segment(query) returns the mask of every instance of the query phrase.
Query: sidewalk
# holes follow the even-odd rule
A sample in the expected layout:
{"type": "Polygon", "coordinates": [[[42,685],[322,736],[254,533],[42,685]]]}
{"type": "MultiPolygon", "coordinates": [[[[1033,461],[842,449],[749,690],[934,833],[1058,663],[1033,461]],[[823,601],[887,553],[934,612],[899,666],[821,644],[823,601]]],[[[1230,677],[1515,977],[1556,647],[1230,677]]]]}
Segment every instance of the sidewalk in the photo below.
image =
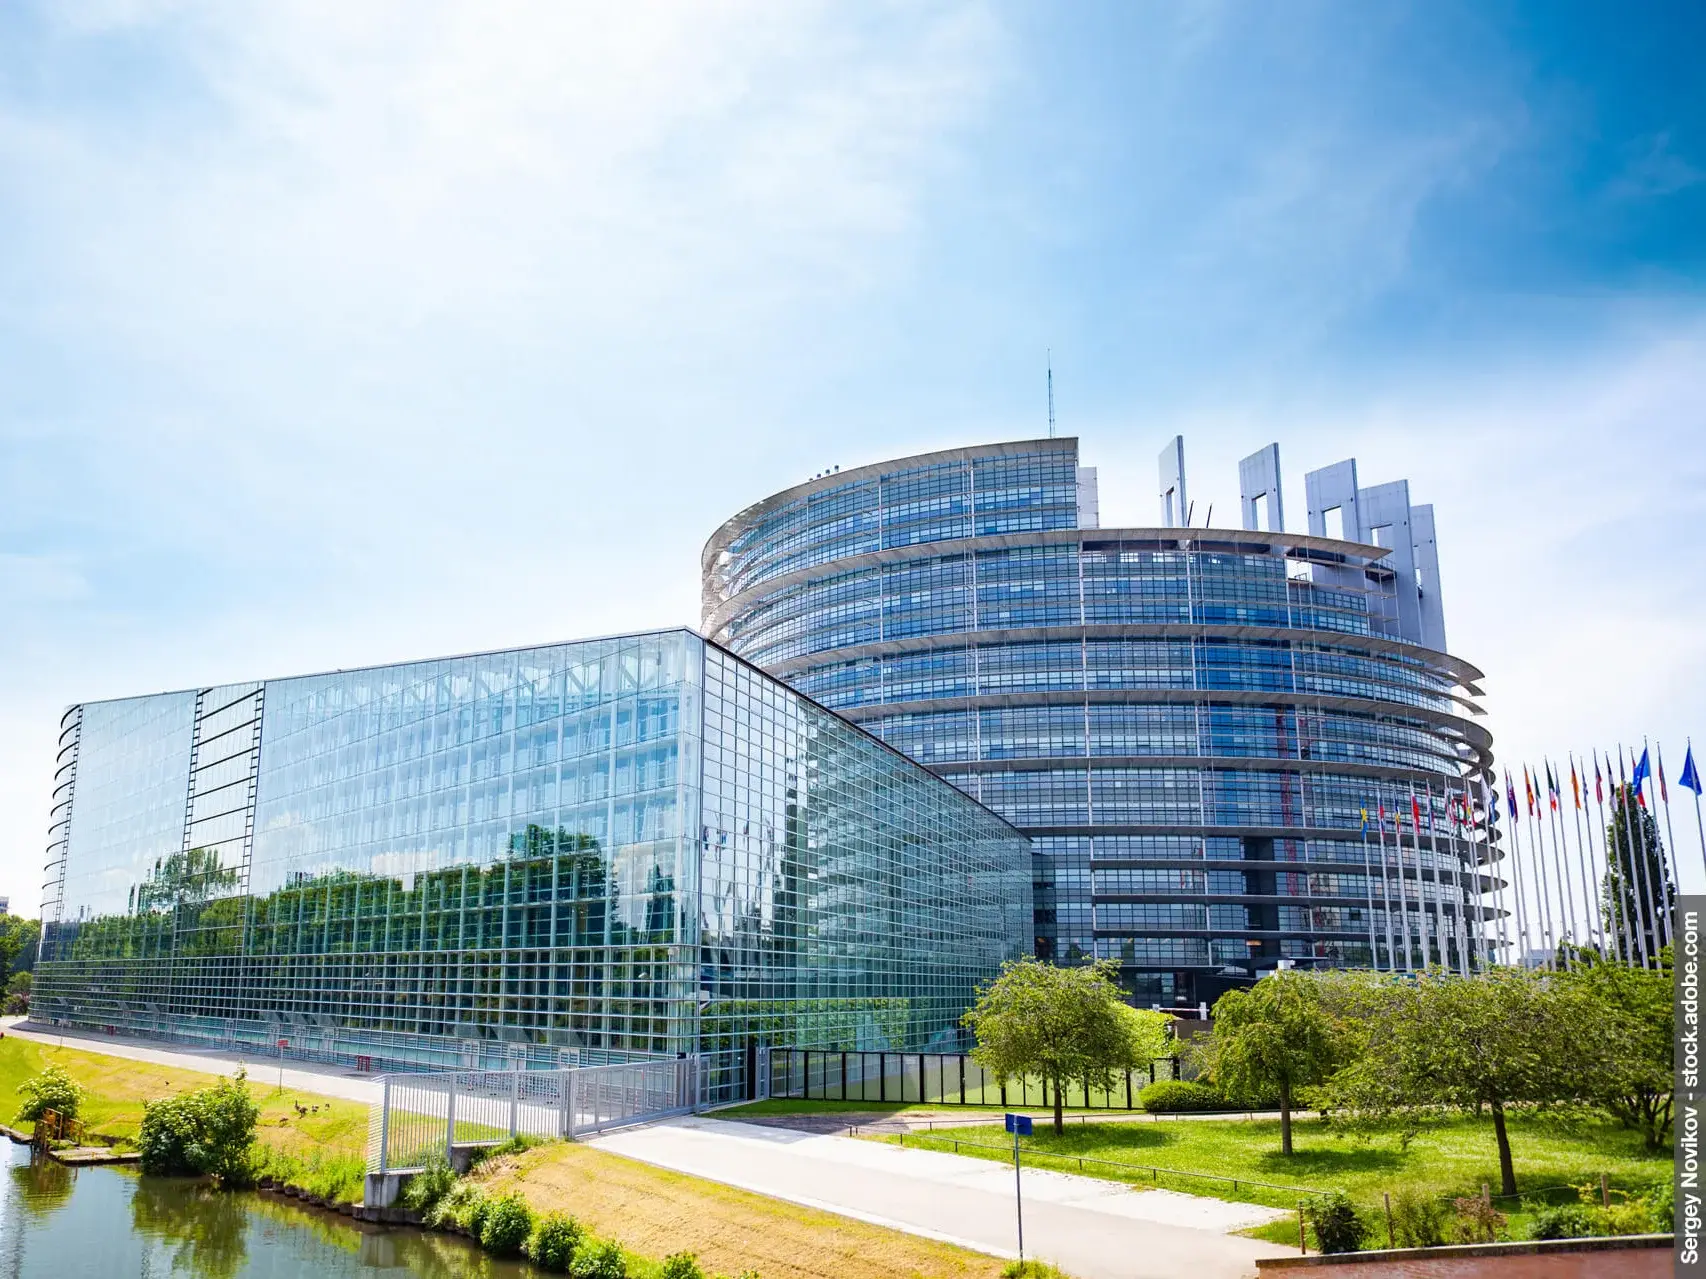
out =
{"type": "MultiPolygon", "coordinates": [[[[589,1143],[600,1149],[778,1198],[1003,1256],[1015,1256],[1014,1173],[998,1163],[845,1138],[706,1118],[686,1118],[607,1134],[589,1143]]],[[[1286,1254],[1280,1246],[1226,1233],[1289,1215],[1282,1211],[1037,1169],[1022,1172],[1026,1255],[1052,1261],[1082,1279],[1238,1279],[1256,1274],[1255,1258],[1286,1254]]]]}
{"type": "MultiPolygon", "coordinates": [[[[215,1075],[230,1075],[241,1065],[247,1067],[250,1078],[258,1084],[279,1082],[279,1058],[165,1044],[132,1036],[102,1034],[77,1029],[46,1026],[15,1019],[0,1020],[0,1030],[8,1036],[41,1044],[71,1048],[110,1056],[215,1075]]],[[[283,1064],[283,1086],[293,1089],[361,1103],[375,1102],[380,1095],[376,1077],[353,1072],[344,1067],[286,1059],[283,1064]]]]}

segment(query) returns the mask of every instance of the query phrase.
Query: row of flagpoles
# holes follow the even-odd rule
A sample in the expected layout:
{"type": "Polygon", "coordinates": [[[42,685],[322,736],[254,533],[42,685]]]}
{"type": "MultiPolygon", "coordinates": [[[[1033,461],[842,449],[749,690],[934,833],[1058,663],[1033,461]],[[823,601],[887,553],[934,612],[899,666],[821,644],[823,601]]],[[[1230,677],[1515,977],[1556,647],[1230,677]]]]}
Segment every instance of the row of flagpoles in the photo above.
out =
{"type": "MultiPolygon", "coordinates": [[[[1671,934],[1671,907],[1678,886],[1674,824],[1661,747],[1643,744],[1640,754],[1599,752],[1520,769],[1520,782],[1510,772],[1470,776],[1437,792],[1432,785],[1377,792],[1361,815],[1370,953],[1375,969],[1406,972],[1437,964],[1467,973],[1488,963],[1572,965],[1584,949],[1632,965],[1654,966],[1671,934]]],[[[1689,743],[1677,785],[1693,794],[1700,857],[1706,867],[1706,827],[1701,811],[1702,780],[1689,743]]]]}

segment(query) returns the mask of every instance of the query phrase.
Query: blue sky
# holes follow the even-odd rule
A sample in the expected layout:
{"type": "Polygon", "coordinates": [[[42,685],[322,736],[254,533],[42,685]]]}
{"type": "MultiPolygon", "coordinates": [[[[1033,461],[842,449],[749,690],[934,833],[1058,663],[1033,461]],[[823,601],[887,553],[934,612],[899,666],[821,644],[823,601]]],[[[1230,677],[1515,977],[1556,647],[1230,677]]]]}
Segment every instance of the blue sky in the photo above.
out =
{"type": "Polygon", "coordinates": [[[0,8],[0,890],[25,909],[38,899],[57,715],[72,700],[697,621],[697,549],[728,513],[828,466],[1045,430],[1044,352],[1053,349],[1060,426],[1101,470],[1104,524],[1153,522],[1156,454],[1173,433],[1185,434],[1194,496],[1232,518],[1238,457],[1279,439],[1293,524],[1302,522],[1302,471],[1355,454],[1367,483],[1403,476],[1438,509],[1450,646],[1485,669],[1491,725],[1504,759],[1706,732],[1701,547],[1706,479],[1706,14],[1698,5],[1444,4],[776,5],[229,5],[116,0],[0,8]]]}

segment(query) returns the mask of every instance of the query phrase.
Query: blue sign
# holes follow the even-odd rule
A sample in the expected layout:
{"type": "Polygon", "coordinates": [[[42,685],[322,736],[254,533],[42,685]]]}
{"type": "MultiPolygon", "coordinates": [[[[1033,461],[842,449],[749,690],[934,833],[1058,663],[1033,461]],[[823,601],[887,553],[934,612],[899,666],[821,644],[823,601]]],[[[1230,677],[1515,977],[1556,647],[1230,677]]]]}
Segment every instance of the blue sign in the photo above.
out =
{"type": "Polygon", "coordinates": [[[1012,1113],[1005,1113],[1005,1130],[1009,1133],[1021,1136],[1029,1136],[1033,1133],[1032,1117],[1028,1115],[1012,1113]]]}

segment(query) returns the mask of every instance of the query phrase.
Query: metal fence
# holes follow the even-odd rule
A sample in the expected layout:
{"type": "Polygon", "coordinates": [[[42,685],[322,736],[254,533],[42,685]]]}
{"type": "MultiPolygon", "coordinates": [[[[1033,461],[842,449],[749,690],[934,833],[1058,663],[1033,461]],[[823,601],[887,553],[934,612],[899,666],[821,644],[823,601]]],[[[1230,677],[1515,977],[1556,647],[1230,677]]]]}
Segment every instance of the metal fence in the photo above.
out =
{"type": "Polygon", "coordinates": [[[693,1111],[700,1103],[701,1065],[696,1057],[557,1070],[482,1071],[388,1075],[381,1080],[382,1095],[369,1114],[368,1171],[378,1173],[418,1170],[438,1155],[449,1161],[457,1149],[497,1144],[515,1136],[566,1138],[693,1111]]]}
{"type": "MultiPolygon", "coordinates": [[[[834,1051],[774,1047],[769,1051],[768,1096],[779,1099],[862,1101],[892,1104],[1053,1106],[1053,1091],[1046,1081],[1033,1078],[1010,1078],[1004,1081],[984,1069],[965,1054],[834,1051]]],[[[1142,1070],[1115,1076],[1114,1088],[1105,1090],[1071,1082],[1064,1089],[1063,1106],[1079,1109],[1136,1109],[1138,1093],[1151,1082],[1181,1078],[1179,1059],[1171,1057],[1142,1070]]]]}

